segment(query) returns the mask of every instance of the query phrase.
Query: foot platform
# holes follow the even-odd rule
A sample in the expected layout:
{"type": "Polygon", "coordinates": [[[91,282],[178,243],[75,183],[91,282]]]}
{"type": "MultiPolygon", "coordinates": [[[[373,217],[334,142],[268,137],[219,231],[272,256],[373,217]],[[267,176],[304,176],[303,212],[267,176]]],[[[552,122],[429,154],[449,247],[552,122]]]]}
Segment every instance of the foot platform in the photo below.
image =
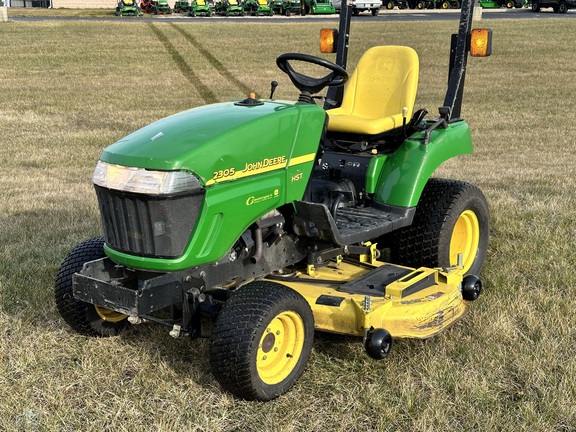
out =
{"type": "Polygon", "coordinates": [[[341,246],[364,242],[376,238],[399,228],[409,225],[412,221],[415,208],[405,208],[382,205],[382,209],[374,207],[342,207],[337,209],[335,218],[330,212],[327,206],[323,204],[300,201],[294,201],[297,213],[294,219],[294,230],[299,235],[305,235],[309,237],[317,237],[323,240],[331,241],[336,244],[341,246]]]}

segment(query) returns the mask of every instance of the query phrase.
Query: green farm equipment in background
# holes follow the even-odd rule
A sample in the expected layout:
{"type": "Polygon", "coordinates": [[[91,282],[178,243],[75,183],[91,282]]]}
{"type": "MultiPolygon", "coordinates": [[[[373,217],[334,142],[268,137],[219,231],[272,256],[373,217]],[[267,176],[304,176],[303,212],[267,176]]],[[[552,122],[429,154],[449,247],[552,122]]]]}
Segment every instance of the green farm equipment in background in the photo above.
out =
{"type": "Polygon", "coordinates": [[[115,11],[115,15],[120,16],[142,16],[143,14],[138,5],[137,5],[135,0],[120,0],[117,6],[115,11]]]}
{"type": "Polygon", "coordinates": [[[152,3],[155,9],[154,13],[157,14],[171,14],[174,12],[173,11],[169,4],[167,0],[153,0],[152,3]]]}
{"type": "Polygon", "coordinates": [[[173,10],[175,13],[179,13],[188,12],[191,10],[191,5],[189,1],[187,0],[179,0],[175,1],[173,10]]]}
{"type": "Polygon", "coordinates": [[[330,0],[305,0],[304,9],[305,14],[335,14],[336,10],[334,6],[330,0]]]}
{"type": "Polygon", "coordinates": [[[273,0],[272,7],[275,14],[290,16],[293,14],[301,15],[304,14],[303,3],[302,5],[301,0],[273,0]]]}
{"type": "Polygon", "coordinates": [[[222,16],[245,16],[245,10],[243,4],[238,0],[224,0],[220,1],[215,1],[215,11],[222,16]]]}
{"type": "Polygon", "coordinates": [[[268,0],[247,0],[244,6],[246,12],[253,16],[273,16],[274,12],[272,7],[268,0]]]}
{"type": "Polygon", "coordinates": [[[210,17],[214,15],[214,11],[211,5],[208,0],[192,0],[191,7],[188,15],[194,17],[199,16],[203,16],[210,17]]]}
{"type": "Polygon", "coordinates": [[[482,8],[498,8],[505,7],[509,9],[514,8],[522,8],[528,5],[527,0],[480,0],[479,3],[482,8]]]}

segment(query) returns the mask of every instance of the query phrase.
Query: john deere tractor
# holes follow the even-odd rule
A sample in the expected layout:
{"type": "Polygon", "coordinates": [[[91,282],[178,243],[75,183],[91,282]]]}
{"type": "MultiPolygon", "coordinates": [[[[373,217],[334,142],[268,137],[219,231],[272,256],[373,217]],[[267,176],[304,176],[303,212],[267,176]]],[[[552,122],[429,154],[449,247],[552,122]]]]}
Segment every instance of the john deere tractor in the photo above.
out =
{"type": "Polygon", "coordinates": [[[55,300],[60,315],[76,332],[97,337],[117,335],[129,326],[149,322],[167,326],[170,336],[210,337],[210,362],[213,375],[223,388],[244,399],[269,400],[287,391],[301,375],[311,353],[315,330],[357,336],[372,359],[386,358],[395,339],[433,337],[462,317],[483,289],[479,276],[487,251],[489,223],[488,206],[482,191],[470,183],[430,177],[449,158],[472,152],[471,131],[459,114],[468,55],[490,55],[490,30],[471,28],[473,2],[464,0],[458,35],[453,34],[448,89],[438,114],[428,119],[426,109],[414,110],[419,73],[418,55],[412,48],[401,46],[376,46],[365,52],[351,76],[345,68],[349,41],[351,8],[343,2],[339,30],[322,30],[322,52],[336,52],[336,62],[306,54],[285,53],[275,61],[299,91],[298,101],[275,100],[273,80],[269,99],[257,99],[253,94],[243,99],[194,108],[148,125],[104,149],[93,175],[104,235],[78,244],[63,261],[55,285],[55,300]],[[300,71],[303,62],[327,69],[324,77],[310,77],[300,71]],[[390,262],[379,260],[385,252],[390,262]],[[325,97],[317,94],[328,87],[325,97]]]}

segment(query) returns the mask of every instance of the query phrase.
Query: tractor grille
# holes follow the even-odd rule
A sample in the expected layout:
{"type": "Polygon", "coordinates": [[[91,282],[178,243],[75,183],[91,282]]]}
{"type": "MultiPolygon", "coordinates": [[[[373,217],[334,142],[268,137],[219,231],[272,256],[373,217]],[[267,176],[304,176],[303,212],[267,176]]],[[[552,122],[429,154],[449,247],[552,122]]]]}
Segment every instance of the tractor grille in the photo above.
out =
{"type": "Polygon", "coordinates": [[[99,205],[105,241],[113,249],[127,253],[146,257],[167,258],[174,258],[179,257],[183,254],[191,235],[198,217],[204,196],[204,190],[193,193],[169,197],[163,196],[158,197],[117,191],[95,186],[99,205]]]}

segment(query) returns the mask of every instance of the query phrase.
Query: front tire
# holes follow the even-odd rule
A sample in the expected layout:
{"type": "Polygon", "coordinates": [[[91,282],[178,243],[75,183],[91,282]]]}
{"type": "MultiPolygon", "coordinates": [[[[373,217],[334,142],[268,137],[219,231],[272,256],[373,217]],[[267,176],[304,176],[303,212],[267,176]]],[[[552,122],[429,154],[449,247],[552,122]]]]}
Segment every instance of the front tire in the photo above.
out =
{"type": "Polygon", "coordinates": [[[487,201],[480,189],[469,183],[445,179],[430,179],[423,190],[412,224],[391,234],[391,257],[393,262],[413,267],[447,267],[456,266],[459,252],[463,254],[463,265],[465,274],[479,274],[482,268],[487,250],[489,235],[489,213],[487,201]]]}
{"type": "Polygon", "coordinates": [[[306,300],[294,290],[276,283],[257,281],[249,284],[235,292],[226,303],[217,319],[211,336],[210,361],[213,375],[224,389],[242,399],[268,401],[288,391],[303,372],[311,352],[314,334],[314,320],[312,312],[306,300]]]}
{"type": "Polygon", "coordinates": [[[540,2],[538,0],[534,0],[532,3],[532,11],[535,12],[539,12],[540,10],[540,2]]]}
{"type": "Polygon", "coordinates": [[[85,241],[76,246],[63,261],[57,275],[55,286],[55,300],[58,311],[64,320],[77,332],[88,336],[103,337],[116,336],[129,325],[126,315],[77,300],[73,296],[72,276],[81,270],[85,263],[105,257],[103,246],[104,242],[103,238],[97,237],[85,241]]]}

